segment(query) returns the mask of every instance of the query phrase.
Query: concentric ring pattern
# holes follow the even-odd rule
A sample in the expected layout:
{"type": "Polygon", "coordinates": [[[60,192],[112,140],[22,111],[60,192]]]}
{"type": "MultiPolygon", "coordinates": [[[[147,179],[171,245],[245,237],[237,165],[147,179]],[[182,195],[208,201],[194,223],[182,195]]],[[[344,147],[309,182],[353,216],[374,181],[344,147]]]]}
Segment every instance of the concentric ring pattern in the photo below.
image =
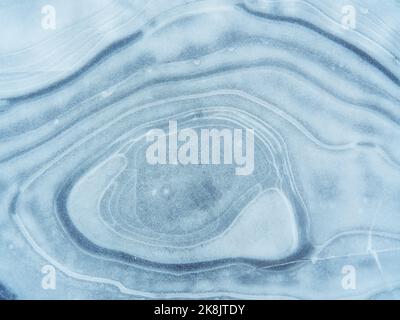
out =
{"type": "Polygon", "coordinates": [[[400,139],[400,3],[395,1],[211,0],[194,1],[128,0],[43,1],[7,0],[0,3],[0,125],[0,298],[58,298],[126,298],[398,298],[400,247],[400,152],[398,147],[400,139]],[[150,164],[146,156],[149,132],[155,128],[166,131],[173,122],[186,132],[230,129],[254,132],[254,167],[250,174],[238,175],[236,164],[150,164]],[[43,28],[44,6],[49,4],[58,18],[55,28],[43,28]],[[52,286],[42,283],[50,276],[54,276],[52,286]],[[352,17],[353,24],[343,24],[352,17]]]}

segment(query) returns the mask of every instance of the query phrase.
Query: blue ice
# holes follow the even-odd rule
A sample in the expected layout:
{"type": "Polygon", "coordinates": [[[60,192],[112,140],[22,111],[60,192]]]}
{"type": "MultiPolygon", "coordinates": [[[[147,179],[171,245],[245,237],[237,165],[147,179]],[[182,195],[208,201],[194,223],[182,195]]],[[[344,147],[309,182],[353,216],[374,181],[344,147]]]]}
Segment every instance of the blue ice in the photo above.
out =
{"type": "Polygon", "coordinates": [[[135,299],[139,298],[348,299],[399,299],[400,227],[400,111],[400,5],[399,1],[267,0],[148,0],[87,0],[81,1],[3,0],[0,5],[0,268],[0,299],[135,299]],[[150,142],[145,136],[153,129],[166,131],[173,120],[182,131],[197,138],[202,130],[224,130],[234,143],[230,150],[226,140],[211,152],[245,152],[246,148],[229,133],[250,128],[254,131],[254,169],[243,175],[236,174],[239,163],[200,162],[203,145],[196,143],[190,163],[175,162],[167,149],[169,163],[150,164],[145,154],[150,142]]]}

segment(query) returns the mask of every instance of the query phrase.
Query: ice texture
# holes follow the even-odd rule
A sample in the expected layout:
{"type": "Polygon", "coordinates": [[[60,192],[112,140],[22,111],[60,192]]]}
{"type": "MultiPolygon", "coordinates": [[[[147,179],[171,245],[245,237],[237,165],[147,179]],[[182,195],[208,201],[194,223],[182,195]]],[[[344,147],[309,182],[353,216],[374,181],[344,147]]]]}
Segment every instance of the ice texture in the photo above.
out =
{"type": "Polygon", "coordinates": [[[111,299],[173,298],[399,299],[400,267],[400,2],[393,0],[286,0],[192,0],[50,0],[1,0],[0,13],[0,299],[111,299]],[[146,133],[153,128],[166,128],[172,119],[182,128],[253,128],[255,133],[255,166],[252,175],[238,176],[230,165],[150,165],[145,159],[146,133]],[[44,28],[48,4],[56,11],[54,28],[44,28]],[[345,24],[353,12],[354,25],[345,24]]]}

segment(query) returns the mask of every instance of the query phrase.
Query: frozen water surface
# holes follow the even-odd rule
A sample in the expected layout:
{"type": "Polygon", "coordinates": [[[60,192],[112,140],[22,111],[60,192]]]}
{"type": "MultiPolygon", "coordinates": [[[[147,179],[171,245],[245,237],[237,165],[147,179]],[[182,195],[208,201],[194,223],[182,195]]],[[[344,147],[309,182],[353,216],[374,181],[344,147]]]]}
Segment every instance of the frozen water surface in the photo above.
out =
{"type": "Polygon", "coordinates": [[[257,1],[179,1],[94,0],[76,1],[2,0],[0,10],[0,298],[100,299],[171,298],[399,298],[400,230],[400,128],[400,48],[400,3],[394,0],[380,1],[257,1]],[[147,133],[155,128],[166,131],[173,120],[181,130],[224,129],[254,129],[254,171],[238,176],[236,164],[151,164],[146,157],[147,133]]]}

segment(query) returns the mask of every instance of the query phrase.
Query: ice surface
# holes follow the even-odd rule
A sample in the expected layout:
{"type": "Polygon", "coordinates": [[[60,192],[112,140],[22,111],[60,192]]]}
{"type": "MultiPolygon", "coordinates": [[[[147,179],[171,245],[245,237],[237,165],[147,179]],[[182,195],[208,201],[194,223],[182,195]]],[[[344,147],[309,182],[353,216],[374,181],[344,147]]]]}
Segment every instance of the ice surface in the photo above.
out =
{"type": "Polygon", "coordinates": [[[400,148],[400,62],[400,5],[398,1],[268,0],[141,1],[135,0],[50,1],[56,18],[54,28],[43,27],[45,0],[2,0],[0,8],[0,299],[73,299],[198,298],[386,298],[397,299],[400,280],[400,148]],[[167,129],[170,120],[176,121],[181,129],[254,129],[254,171],[249,175],[235,175],[235,165],[219,164],[203,165],[151,165],[146,160],[146,133],[153,128],[167,129]],[[349,11],[354,10],[355,26],[346,25],[349,11]]]}

